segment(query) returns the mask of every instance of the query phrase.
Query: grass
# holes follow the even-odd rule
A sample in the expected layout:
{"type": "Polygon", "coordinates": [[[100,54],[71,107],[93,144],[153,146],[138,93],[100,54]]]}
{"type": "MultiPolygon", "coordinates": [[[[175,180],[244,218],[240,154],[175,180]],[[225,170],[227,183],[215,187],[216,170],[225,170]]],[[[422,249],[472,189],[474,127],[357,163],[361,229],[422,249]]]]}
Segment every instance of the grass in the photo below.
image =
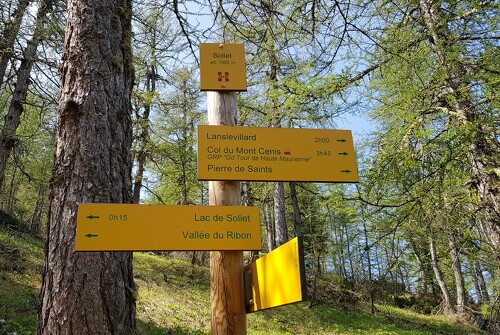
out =
{"type": "Polygon", "coordinates": [[[40,279],[39,270],[43,261],[43,240],[26,233],[20,232],[12,225],[6,225],[0,224],[0,335],[9,334],[27,335],[35,333],[36,325],[37,301],[38,289],[40,285],[40,279]]]}
{"type": "MultiPolygon", "coordinates": [[[[352,335],[359,334],[384,335],[478,335],[483,333],[472,327],[464,324],[452,317],[422,315],[411,311],[383,305],[376,306],[379,312],[375,315],[367,313],[363,305],[353,306],[318,306],[310,309],[306,302],[249,314],[247,318],[247,335],[352,335]]],[[[137,335],[210,335],[210,299],[209,270],[205,267],[195,266],[180,260],[163,257],[150,253],[134,253],[134,274],[138,290],[137,311],[137,335]]],[[[38,288],[40,284],[39,270],[43,259],[43,241],[26,233],[22,233],[0,223],[0,335],[35,335],[38,288]]]]}
{"type": "Polygon", "coordinates": [[[138,287],[137,314],[139,320],[138,327],[139,334],[176,334],[183,335],[191,334],[195,335],[205,334],[210,324],[210,313],[209,298],[210,294],[208,269],[204,267],[192,266],[188,263],[178,260],[161,257],[146,253],[134,253],[134,266],[135,280],[138,287]],[[167,328],[171,333],[164,332],[167,328]]]}

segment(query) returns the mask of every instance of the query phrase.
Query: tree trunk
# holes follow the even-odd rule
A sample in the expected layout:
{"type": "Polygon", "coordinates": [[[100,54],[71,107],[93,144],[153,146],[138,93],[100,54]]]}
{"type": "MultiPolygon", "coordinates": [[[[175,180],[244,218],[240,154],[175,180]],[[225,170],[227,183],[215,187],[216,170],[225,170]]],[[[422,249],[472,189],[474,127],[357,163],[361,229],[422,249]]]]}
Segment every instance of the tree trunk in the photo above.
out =
{"type": "MultiPolygon", "coordinates": [[[[140,196],[143,183],[146,159],[147,147],[149,143],[149,131],[150,123],[149,118],[151,110],[151,99],[148,98],[142,115],[136,114],[138,124],[138,128],[140,132],[138,140],[138,150],[136,160],[136,171],[134,179],[133,192],[133,203],[138,204],[140,203],[140,196]]],[[[156,70],[154,65],[150,65],[147,75],[146,82],[146,88],[147,94],[153,96],[154,92],[156,92],[156,70]]]]}
{"type": "Polygon", "coordinates": [[[286,221],[285,208],[284,182],[274,182],[274,216],[275,246],[277,247],[282,245],[288,241],[288,235],[286,221]]]}
{"type": "Polygon", "coordinates": [[[38,184],[38,191],[37,198],[31,219],[29,223],[29,230],[35,234],[39,234],[41,230],[43,214],[45,214],[47,205],[46,198],[47,188],[47,184],[43,183],[38,184]]]}
{"type": "Polygon", "coordinates": [[[46,15],[52,10],[53,0],[41,1],[37,14],[33,36],[27,43],[26,48],[23,53],[23,58],[20,66],[18,70],[16,85],[10,103],[9,109],[6,115],[1,135],[0,148],[0,189],[3,184],[5,176],[5,169],[12,150],[18,142],[15,134],[20,122],[21,115],[24,109],[24,105],[27,95],[31,71],[36,57],[37,49],[42,35],[43,37],[44,26],[46,19],[46,15]]]}
{"type": "Polygon", "coordinates": [[[270,209],[270,205],[268,201],[266,201],[264,205],[264,210],[266,230],[267,234],[266,234],[268,249],[268,253],[276,248],[274,236],[274,227],[273,223],[270,209]]]}
{"type": "Polygon", "coordinates": [[[477,259],[472,262],[473,264],[474,280],[476,284],[477,288],[478,302],[479,304],[483,303],[487,303],[490,301],[490,297],[488,291],[485,279],[483,275],[483,273],[480,262],[477,259]]]}
{"type": "Polygon", "coordinates": [[[4,30],[0,34],[1,37],[0,42],[0,87],[3,83],[5,74],[9,60],[11,59],[14,53],[14,44],[20,28],[21,24],[23,18],[30,1],[26,0],[20,0],[17,5],[17,6],[12,15],[12,19],[4,26],[4,30]]]}
{"type": "Polygon", "coordinates": [[[290,192],[294,213],[294,219],[295,217],[294,224],[295,236],[302,236],[302,221],[300,209],[296,190],[296,183],[294,182],[290,182],[290,192]]]}
{"type": "MultiPolygon", "coordinates": [[[[354,257],[350,256],[352,255],[351,248],[351,243],[353,240],[349,234],[349,232],[348,225],[344,222],[342,225],[344,231],[345,239],[343,244],[345,245],[346,253],[346,257],[344,257],[344,260],[347,260],[349,264],[350,271],[350,275],[348,276],[350,280],[350,281],[354,281],[356,274],[355,276],[356,267],[354,263],[354,257]]],[[[362,266],[363,270],[365,269],[362,266]]]]}
{"type": "Polygon", "coordinates": [[[368,271],[368,278],[370,301],[370,310],[371,314],[375,314],[376,309],[375,306],[375,297],[373,277],[372,272],[372,268],[370,250],[368,230],[367,227],[366,220],[363,220],[364,250],[366,252],[368,271]]]}
{"type": "Polygon", "coordinates": [[[456,309],[458,313],[463,313],[465,310],[465,302],[466,296],[464,280],[461,268],[461,265],[457,248],[456,249],[455,238],[452,232],[448,232],[448,239],[450,248],[451,266],[454,274],[456,293],[456,309]]]}
{"type": "Polygon", "coordinates": [[[69,0],[68,5],[68,14],[61,73],[61,86],[58,120],[56,130],[53,174],[51,186],[48,230],[38,316],[37,335],[76,334],[126,335],[135,334],[135,290],[132,272],[132,252],[90,252],[80,253],[74,251],[78,203],[132,203],[131,179],[131,91],[133,80],[131,49],[131,0],[69,0]]]}
{"type": "Polygon", "coordinates": [[[430,251],[432,268],[433,268],[436,280],[440,288],[443,297],[444,309],[444,314],[451,314],[455,313],[455,309],[449,292],[446,286],[446,284],[439,267],[435,247],[434,240],[431,236],[430,241],[430,251]]]}
{"type": "Polygon", "coordinates": [[[417,294],[424,295],[430,293],[431,290],[428,288],[432,288],[432,270],[429,263],[428,254],[424,248],[423,250],[424,245],[415,240],[411,240],[410,243],[411,246],[419,267],[419,276],[416,290],[417,294]]]}

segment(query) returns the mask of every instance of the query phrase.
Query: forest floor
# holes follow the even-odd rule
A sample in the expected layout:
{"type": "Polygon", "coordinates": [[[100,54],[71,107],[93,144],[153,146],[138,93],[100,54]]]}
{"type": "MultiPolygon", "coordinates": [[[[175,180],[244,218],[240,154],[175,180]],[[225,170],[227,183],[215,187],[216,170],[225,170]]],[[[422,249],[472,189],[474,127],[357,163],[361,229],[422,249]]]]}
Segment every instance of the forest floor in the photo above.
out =
{"type": "MultiPolygon", "coordinates": [[[[374,315],[370,314],[364,304],[309,307],[308,302],[304,302],[253,313],[247,316],[248,335],[295,335],[308,334],[323,335],[327,334],[344,335],[364,334],[377,335],[479,335],[485,333],[453,317],[437,315],[424,315],[386,305],[377,305],[378,313],[374,315]]],[[[151,253],[134,253],[134,274],[137,287],[137,325],[138,335],[210,335],[210,295],[209,268],[201,266],[193,266],[188,262],[175,258],[161,256],[151,253]]],[[[43,262],[43,240],[23,231],[18,224],[7,224],[0,222],[0,335],[24,335],[35,334],[38,290],[40,285],[40,272],[43,262]]]]}

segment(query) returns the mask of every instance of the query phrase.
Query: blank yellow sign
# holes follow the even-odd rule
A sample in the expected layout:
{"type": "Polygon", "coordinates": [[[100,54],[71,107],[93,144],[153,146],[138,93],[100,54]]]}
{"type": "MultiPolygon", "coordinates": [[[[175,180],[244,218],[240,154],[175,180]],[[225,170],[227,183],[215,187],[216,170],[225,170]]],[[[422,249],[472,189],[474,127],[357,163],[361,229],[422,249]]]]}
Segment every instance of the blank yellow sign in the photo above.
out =
{"type": "Polygon", "coordinates": [[[80,204],[78,210],[75,251],[142,251],[165,250],[261,250],[261,243],[259,213],[257,207],[235,206],[180,206],[158,205],[116,204],[80,204]]]}
{"type": "Polygon", "coordinates": [[[243,44],[204,43],[200,44],[200,87],[202,91],[247,91],[245,55],[243,44]]]}
{"type": "Polygon", "coordinates": [[[245,271],[252,270],[252,303],[247,305],[247,312],[253,312],[292,303],[303,301],[307,298],[304,263],[301,240],[297,237],[287,243],[281,246],[253,262],[245,267],[245,271]]]}
{"type": "Polygon", "coordinates": [[[342,182],[359,182],[356,160],[351,131],[347,130],[280,128],[240,127],[206,125],[199,125],[198,130],[198,179],[203,180],[238,180],[271,181],[342,182]]]}

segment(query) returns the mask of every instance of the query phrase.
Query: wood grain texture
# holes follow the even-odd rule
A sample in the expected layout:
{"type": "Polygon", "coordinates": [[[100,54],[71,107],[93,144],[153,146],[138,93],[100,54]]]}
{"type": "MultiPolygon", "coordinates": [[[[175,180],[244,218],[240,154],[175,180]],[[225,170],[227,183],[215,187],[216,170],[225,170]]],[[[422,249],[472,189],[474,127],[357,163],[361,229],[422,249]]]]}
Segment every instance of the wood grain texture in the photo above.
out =
{"type": "MultiPolygon", "coordinates": [[[[211,301],[211,335],[246,335],[246,316],[243,287],[243,253],[239,251],[213,251],[210,255],[211,301]]],[[[207,95],[208,105],[208,120],[210,125],[220,125],[235,126],[237,121],[236,92],[215,92],[209,91],[207,95]]],[[[235,206],[241,204],[240,181],[209,181],[209,205],[235,206]]]]}

